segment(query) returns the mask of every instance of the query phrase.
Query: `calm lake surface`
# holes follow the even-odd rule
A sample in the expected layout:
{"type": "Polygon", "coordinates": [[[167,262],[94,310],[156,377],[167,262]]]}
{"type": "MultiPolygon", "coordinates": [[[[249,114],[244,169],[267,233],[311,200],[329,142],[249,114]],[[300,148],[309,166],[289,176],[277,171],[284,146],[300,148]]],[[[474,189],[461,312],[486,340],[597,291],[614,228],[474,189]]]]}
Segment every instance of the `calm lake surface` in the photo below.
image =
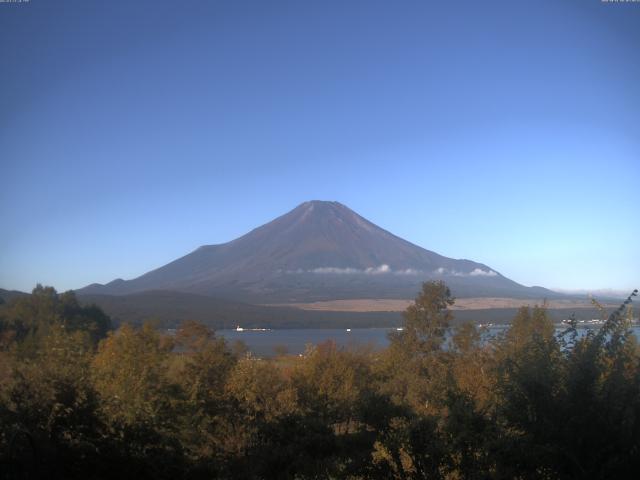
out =
{"type": "MultiPolygon", "coordinates": [[[[395,328],[365,328],[357,329],[353,328],[350,332],[345,329],[279,329],[259,331],[247,330],[242,331],[232,330],[219,330],[215,333],[232,342],[239,340],[244,342],[253,354],[260,357],[267,357],[274,356],[276,347],[286,347],[289,354],[302,354],[308,344],[317,344],[329,340],[335,341],[338,346],[365,346],[370,345],[376,348],[382,348],[387,346],[389,342],[387,336],[389,332],[397,331],[395,328]]],[[[504,330],[507,326],[501,326],[488,327],[487,336],[493,336],[504,330]]],[[[632,329],[636,336],[640,336],[640,326],[634,326],[632,329]]],[[[578,329],[581,334],[585,334],[589,329],[598,327],[585,327],[578,329]]],[[[564,330],[558,327],[557,332],[564,330]]]]}

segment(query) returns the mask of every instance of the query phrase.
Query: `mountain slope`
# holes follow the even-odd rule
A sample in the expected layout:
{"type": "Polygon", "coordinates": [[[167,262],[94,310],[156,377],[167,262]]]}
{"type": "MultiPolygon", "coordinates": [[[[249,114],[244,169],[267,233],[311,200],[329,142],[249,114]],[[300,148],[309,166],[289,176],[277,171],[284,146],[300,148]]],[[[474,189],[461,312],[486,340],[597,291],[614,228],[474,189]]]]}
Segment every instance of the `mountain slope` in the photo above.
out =
{"type": "Polygon", "coordinates": [[[151,320],[166,328],[174,328],[187,319],[198,321],[216,329],[233,328],[239,325],[245,328],[357,328],[400,326],[402,319],[400,312],[359,312],[305,311],[294,308],[254,305],[187,293],[164,291],[147,291],[126,295],[78,295],[79,300],[84,304],[95,304],[102,308],[112,319],[115,325],[125,323],[139,324],[151,320]]]}
{"type": "Polygon", "coordinates": [[[0,304],[7,303],[11,301],[15,298],[17,298],[29,295],[28,293],[15,290],[8,290],[0,288],[0,304]]]}
{"type": "Polygon", "coordinates": [[[224,244],[203,246],[191,253],[168,264],[129,281],[119,279],[105,285],[92,284],[79,293],[120,295],[151,290],[169,290],[265,303],[321,300],[347,298],[413,298],[421,282],[429,279],[444,279],[458,296],[508,296],[525,297],[558,296],[552,292],[539,288],[527,288],[512,281],[483,264],[467,260],[451,259],[412,244],[371,223],[342,204],[335,202],[312,201],[303,203],[293,210],[235,240],[224,244]]]}

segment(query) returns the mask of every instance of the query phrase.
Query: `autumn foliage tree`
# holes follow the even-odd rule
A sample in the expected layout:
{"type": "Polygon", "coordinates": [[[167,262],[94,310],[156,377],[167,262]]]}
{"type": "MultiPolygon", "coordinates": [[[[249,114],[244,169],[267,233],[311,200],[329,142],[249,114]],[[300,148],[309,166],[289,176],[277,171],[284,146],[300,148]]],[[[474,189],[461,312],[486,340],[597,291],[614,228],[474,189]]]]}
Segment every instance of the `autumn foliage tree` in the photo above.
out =
{"type": "Polygon", "coordinates": [[[72,293],[57,294],[52,288],[37,286],[31,295],[0,304],[0,478],[19,478],[27,471],[56,479],[90,478],[353,479],[634,479],[640,469],[640,347],[630,328],[632,296],[596,330],[579,329],[575,321],[561,331],[551,321],[544,305],[522,307],[501,335],[454,321],[452,294],[443,282],[427,282],[404,314],[404,330],[391,333],[388,348],[342,348],[331,342],[309,347],[301,357],[282,352],[275,358],[255,358],[244,348],[232,346],[205,325],[186,321],[172,334],[148,324],[109,330],[110,320],[98,307],[82,305],[72,293]],[[15,458],[17,439],[32,441],[39,451],[30,468],[15,458]]]}

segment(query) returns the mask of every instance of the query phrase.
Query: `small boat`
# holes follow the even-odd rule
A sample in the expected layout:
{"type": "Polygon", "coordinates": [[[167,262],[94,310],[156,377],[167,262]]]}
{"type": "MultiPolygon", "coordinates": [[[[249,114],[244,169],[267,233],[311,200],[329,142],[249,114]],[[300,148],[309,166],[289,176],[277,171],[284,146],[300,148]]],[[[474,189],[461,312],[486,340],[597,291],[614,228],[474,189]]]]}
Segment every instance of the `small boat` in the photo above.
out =
{"type": "Polygon", "coordinates": [[[346,329],[347,332],[351,332],[351,329],[349,328],[346,329]]]}
{"type": "Polygon", "coordinates": [[[244,328],[243,328],[238,325],[236,328],[237,333],[238,332],[240,332],[244,331],[244,328]]]}

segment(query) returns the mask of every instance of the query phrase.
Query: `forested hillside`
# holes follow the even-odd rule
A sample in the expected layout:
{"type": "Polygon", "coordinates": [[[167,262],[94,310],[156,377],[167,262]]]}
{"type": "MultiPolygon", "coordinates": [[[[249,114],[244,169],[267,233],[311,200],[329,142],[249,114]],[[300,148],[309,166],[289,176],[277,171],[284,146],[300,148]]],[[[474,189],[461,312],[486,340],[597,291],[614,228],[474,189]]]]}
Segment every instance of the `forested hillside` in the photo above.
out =
{"type": "Polygon", "coordinates": [[[451,327],[453,299],[445,283],[427,282],[413,304],[404,312],[404,330],[393,334],[387,350],[340,349],[330,342],[312,347],[300,358],[283,354],[269,361],[252,357],[239,345],[230,345],[203,324],[185,321],[174,336],[166,336],[152,326],[110,328],[110,320],[99,308],[81,305],[72,293],[59,294],[52,288],[37,287],[31,296],[15,298],[0,306],[0,478],[91,478],[402,479],[513,479],[634,478],[640,470],[640,347],[628,328],[632,297],[610,315],[601,329],[579,337],[574,324],[558,337],[544,307],[520,308],[505,334],[489,342],[481,342],[481,333],[472,323],[454,327],[452,344],[445,346],[445,336],[451,327]]]}

